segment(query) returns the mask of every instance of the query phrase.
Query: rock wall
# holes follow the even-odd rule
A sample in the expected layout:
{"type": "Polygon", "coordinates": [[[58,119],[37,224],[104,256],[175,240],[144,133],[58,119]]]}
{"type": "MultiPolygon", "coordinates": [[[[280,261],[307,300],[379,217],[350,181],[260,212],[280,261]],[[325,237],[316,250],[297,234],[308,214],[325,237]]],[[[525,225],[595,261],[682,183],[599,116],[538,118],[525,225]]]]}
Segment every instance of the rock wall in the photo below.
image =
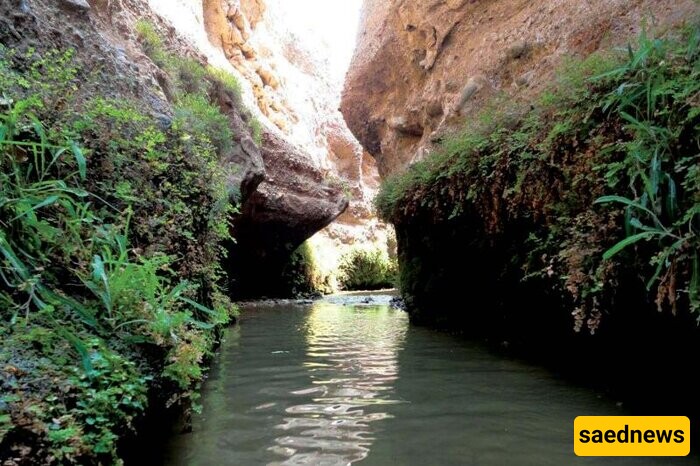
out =
{"type": "MultiPolygon", "coordinates": [[[[686,376],[690,359],[677,356],[698,354],[698,330],[695,313],[679,310],[659,312],[659,301],[650,300],[643,280],[646,257],[617,256],[614,261],[624,261],[621,274],[601,279],[596,268],[606,250],[622,239],[622,221],[611,221],[593,202],[612,188],[602,174],[615,159],[590,141],[609,136],[610,145],[627,137],[614,132],[620,123],[596,128],[592,109],[586,109],[579,120],[583,129],[563,135],[558,152],[542,141],[560,121],[563,110],[536,131],[542,137],[523,136],[523,126],[492,125],[499,130],[470,150],[468,141],[453,150],[451,162],[422,165],[405,178],[394,178],[383,193],[393,206],[382,214],[396,225],[401,272],[401,288],[412,322],[441,326],[487,341],[496,349],[543,360],[560,373],[570,371],[586,385],[597,379],[628,408],[649,412],[650,402],[659,401],[660,411],[699,413],[695,384],[686,376]],[[585,323],[596,335],[575,332],[583,322],[576,280],[585,279],[609,288],[614,298],[585,323]],[[565,238],[560,244],[564,253],[543,246],[549,237],[565,238]],[[595,247],[594,232],[610,242],[595,247]],[[622,361],[617,355],[645,355],[622,361]],[[507,138],[525,142],[508,147],[507,138]],[[553,202],[544,202],[550,195],[560,196],[553,202]]],[[[378,162],[382,176],[400,173],[438,147],[436,143],[477,115],[494,95],[525,102],[556,78],[553,71],[569,54],[580,57],[634,40],[645,18],[649,28],[657,32],[698,19],[698,2],[661,0],[365,0],[358,45],[345,86],[341,109],[353,133],[378,162]]],[[[592,106],[603,100],[589,96],[592,106]]],[[[601,295],[590,292],[596,305],[601,295]]],[[[599,91],[609,95],[617,86],[599,91]]]]}
{"type": "Polygon", "coordinates": [[[356,52],[345,85],[341,109],[350,128],[364,146],[377,159],[382,176],[401,170],[426,155],[445,132],[458,127],[480,110],[489,97],[504,92],[515,98],[527,98],[552,79],[552,71],[565,56],[586,55],[602,47],[624,43],[637,33],[645,18],[651,28],[660,30],[683,21],[696,5],[692,0],[551,0],[535,2],[524,0],[450,0],[446,1],[386,0],[366,0],[356,52]]]}
{"type": "Polygon", "coordinates": [[[302,34],[283,14],[283,0],[150,0],[151,7],[175,26],[176,30],[205,52],[211,63],[231,68],[243,83],[245,101],[254,109],[264,128],[262,154],[267,175],[260,189],[245,202],[235,232],[239,245],[233,252],[232,261],[244,262],[243,270],[257,269],[260,273],[246,275],[238,288],[253,290],[263,277],[278,274],[280,260],[318,230],[327,227],[314,241],[327,270],[335,268],[342,251],[357,244],[377,244],[386,247],[389,230],[375,218],[372,202],[379,185],[377,165],[349,130],[339,110],[342,84],[330,69],[328,58],[332,52],[320,38],[308,33],[302,34]],[[260,262],[249,256],[250,251],[259,251],[264,260],[260,262]],[[323,198],[318,196],[328,188],[335,194],[323,198]],[[292,159],[291,164],[277,162],[280,157],[292,159]],[[338,192],[348,199],[344,205],[338,192]],[[310,181],[300,174],[312,174],[310,181]],[[341,216],[329,226],[341,211],[341,216]],[[236,250],[246,252],[237,256],[236,250]]]}
{"type": "MultiPolygon", "coordinates": [[[[362,147],[349,130],[339,110],[342,83],[331,69],[328,58],[332,52],[321,38],[301,29],[284,16],[284,0],[203,0],[203,11],[196,15],[206,31],[209,46],[222,53],[242,79],[250,104],[256,107],[269,137],[264,137],[263,156],[268,173],[264,186],[269,193],[285,193],[296,183],[287,176],[287,171],[278,172],[274,160],[280,156],[279,141],[287,141],[294,145],[293,157],[303,163],[307,171],[312,169],[321,174],[320,180],[327,185],[341,190],[349,200],[348,209],[313,241],[320,265],[329,275],[336,266],[344,251],[358,244],[386,247],[390,230],[375,217],[372,202],[380,182],[375,161],[362,147]]],[[[267,237],[262,231],[268,228],[270,219],[259,217],[260,212],[270,213],[272,198],[259,191],[244,207],[237,234],[242,250],[267,250],[266,257],[271,254],[281,258],[305,239],[306,235],[281,238],[278,232],[269,231],[278,239],[272,244],[254,244],[250,248],[247,239],[267,237]]],[[[169,1],[151,0],[151,5],[175,23],[182,14],[174,10],[169,1]]],[[[328,223],[310,219],[301,223],[325,227],[328,223]]],[[[190,34],[196,37],[202,29],[198,26],[190,34]]],[[[305,210],[302,206],[291,207],[290,212],[305,210]]],[[[309,199],[304,195],[290,198],[309,199]]],[[[237,257],[247,263],[247,258],[237,257]]],[[[253,289],[252,284],[243,288],[253,289]]]]}
{"type": "MultiPolygon", "coordinates": [[[[324,231],[323,238],[334,246],[381,240],[386,237],[384,228],[376,220],[370,205],[378,185],[376,166],[349,131],[338,109],[341,85],[329,72],[326,58],[330,52],[310,38],[303,38],[289,28],[280,12],[281,0],[63,0],[55,2],[16,0],[18,14],[6,20],[17,23],[25,10],[51,26],[32,35],[19,26],[15,29],[8,27],[3,33],[42,43],[75,48],[86,67],[105,63],[115,68],[114,80],[94,92],[119,94],[139,101],[154,114],[169,118],[172,108],[163,72],[144,53],[136,38],[135,24],[140,18],[151,22],[166,40],[166,47],[178,55],[189,56],[235,75],[242,85],[243,102],[260,123],[262,136],[259,147],[241,127],[235,132],[242,135],[225,161],[232,188],[241,194],[241,214],[236,217],[234,234],[239,240],[233,252],[231,269],[253,271],[257,282],[276,275],[286,256],[305,240],[327,226],[343,213],[341,220],[324,231]]],[[[245,124],[234,102],[222,102],[222,107],[237,127],[245,124]]]]}

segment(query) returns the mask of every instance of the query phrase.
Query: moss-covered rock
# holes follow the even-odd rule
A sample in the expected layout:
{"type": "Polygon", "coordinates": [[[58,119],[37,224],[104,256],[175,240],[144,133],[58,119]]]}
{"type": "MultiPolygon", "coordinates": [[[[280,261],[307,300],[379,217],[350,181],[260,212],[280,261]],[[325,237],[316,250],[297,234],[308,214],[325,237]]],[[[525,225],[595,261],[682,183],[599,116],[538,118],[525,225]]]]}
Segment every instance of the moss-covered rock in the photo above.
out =
{"type": "MultiPolygon", "coordinates": [[[[628,56],[600,52],[583,61],[570,61],[558,74],[557,81],[534,102],[524,104],[498,99],[462,132],[445,137],[442,150],[385,183],[376,203],[383,217],[397,225],[403,290],[414,315],[422,320],[444,320],[447,308],[431,304],[456,291],[500,300],[513,289],[540,290],[534,294],[558,307],[554,321],[569,321],[571,329],[593,333],[604,327],[606,318],[630,302],[643,302],[691,321],[698,308],[699,195],[698,111],[698,28],[691,28],[661,40],[643,35],[628,56]]],[[[506,318],[502,305],[488,309],[465,309],[454,316],[466,322],[506,318]]],[[[540,323],[553,318],[544,307],[530,318],[540,323]]]]}
{"type": "Polygon", "coordinates": [[[171,103],[176,109],[172,118],[152,114],[127,95],[116,97],[84,92],[106,76],[82,69],[75,52],[0,47],[0,80],[3,84],[0,112],[0,334],[0,458],[9,462],[40,464],[116,464],[120,462],[119,440],[133,437],[136,423],[151,405],[191,409],[196,403],[197,389],[222,327],[231,321],[236,311],[222,287],[224,243],[230,240],[230,221],[236,207],[225,157],[234,143],[235,122],[222,113],[219,101],[226,86],[197,63],[206,79],[190,94],[181,73],[166,75],[177,91],[171,103]]]}

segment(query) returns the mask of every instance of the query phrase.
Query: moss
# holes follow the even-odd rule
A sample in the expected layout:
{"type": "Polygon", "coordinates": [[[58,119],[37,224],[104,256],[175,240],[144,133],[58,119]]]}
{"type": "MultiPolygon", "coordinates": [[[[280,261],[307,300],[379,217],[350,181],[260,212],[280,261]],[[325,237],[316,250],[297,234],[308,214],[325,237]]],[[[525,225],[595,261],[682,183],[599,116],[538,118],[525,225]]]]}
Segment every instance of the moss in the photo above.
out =
{"type": "MultiPolygon", "coordinates": [[[[481,240],[517,251],[509,258],[493,258],[502,266],[493,272],[496,278],[520,269],[521,279],[557,290],[574,316],[573,328],[594,332],[603,324],[603,308],[613,308],[616,282],[633,271],[641,273],[659,308],[670,308],[675,312],[698,310],[698,235],[693,233],[699,220],[698,187],[698,113],[695,97],[700,89],[698,70],[700,31],[695,27],[659,40],[643,35],[629,54],[597,53],[582,61],[570,60],[564,63],[552,85],[535,101],[522,106],[497,99],[459,133],[447,136],[439,151],[384,183],[376,202],[380,215],[404,229],[415,223],[436,226],[470,224],[472,229],[462,241],[481,240]]],[[[411,264],[412,257],[405,257],[401,265],[411,264]]]]}
{"type": "Polygon", "coordinates": [[[195,400],[205,361],[211,354],[219,329],[235,316],[235,308],[226,297],[220,263],[224,253],[222,242],[230,240],[228,223],[234,208],[219,157],[233,141],[226,118],[210,102],[180,86],[178,114],[173,125],[165,126],[128,99],[111,99],[78,93],[81,81],[95,77],[82,75],[69,52],[22,53],[0,48],[0,73],[5,87],[0,116],[0,197],[10,200],[0,205],[0,335],[3,341],[0,369],[0,452],[16,456],[31,452],[33,462],[53,458],[62,463],[113,464],[118,462],[117,439],[132,435],[134,420],[145,413],[148,392],[157,385],[159,401],[185,405],[195,400]]]}

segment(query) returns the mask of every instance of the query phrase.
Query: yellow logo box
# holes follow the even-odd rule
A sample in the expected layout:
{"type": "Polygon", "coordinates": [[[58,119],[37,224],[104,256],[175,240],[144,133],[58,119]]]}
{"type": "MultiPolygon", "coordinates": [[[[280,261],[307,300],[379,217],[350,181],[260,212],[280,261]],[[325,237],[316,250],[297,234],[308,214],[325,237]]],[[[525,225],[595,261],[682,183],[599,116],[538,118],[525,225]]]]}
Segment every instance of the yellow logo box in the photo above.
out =
{"type": "Polygon", "coordinates": [[[645,417],[623,416],[578,416],[574,422],[574,451],[577,456],[686,456],[690,454],[690,421],[688,417],[673,416],[645,417]]]}

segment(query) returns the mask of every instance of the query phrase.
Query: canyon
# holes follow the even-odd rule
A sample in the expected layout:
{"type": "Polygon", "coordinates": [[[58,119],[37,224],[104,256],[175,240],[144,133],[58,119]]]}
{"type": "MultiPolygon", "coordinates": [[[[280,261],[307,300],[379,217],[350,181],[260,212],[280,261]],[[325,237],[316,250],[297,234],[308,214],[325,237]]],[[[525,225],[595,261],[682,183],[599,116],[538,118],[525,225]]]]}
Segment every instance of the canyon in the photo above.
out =
{"type": "MultiPolygon", "coordinates": [[[[243,104],[260,124],[261,143],[258,147],[245,133],[225,157],[225,169],[240,206],[232,231],[236,241],[231,253],[232,286],[242,294],[252,296],[274,292],[275,282],[296,247],[322,230],[314,239],[320,263],[330,275],[344,253],[361,243],[386,248],[389,231],[373,214],[372,201],[380,182],[375,162],[349,132],[338,109],[342,79],[325,58],[330,53],[319,39],[285,23],[279,5],[254,0],[234,1],[147,1],[122,0],[87,2],[5,2],[3,40],[6,46],[76,48],[77,59],[89,67],[101,66],[113,70],[110,81],[96,85],[92,92],[117,95],[136,100],[157,115],[171,118],[170,91],[162,72],[140,48],[135,27],[139,20],[150,20],[167,40],[168,49],[179,55],[188,56],[236,77],[241,86],[243,104]],[[60,28],[54,24],[63,17],[66,25],[60,28]]],[[[240,113],[231,102],[222,102],[232,120],[241,126],[240,113]]]]}
{"type": "MultiPolygon", "coordinates": [[[[370,458],[389,464],[400,447],[403,464],[464,460],[463,432],[481,429],[467,451],[475,457],[513,463],[528,440],[513,428],[512,407],[549,432],[587,408],[606,414],[624,413],[700,415],[692,364],[700,352],[700,196],[700,67],[700,11],[696,0],[350,0],[19,0],[0,0],[0,373],[0,464],[112,464],[168,461],[178,465],[197,458],[254,462],[280,460],[346,464],[370,458]],[[350,269],[357,289],[399,285],[394,293],[321,295],[349,289],[350,269]],[[556,417],[540,420],[553,392],[556,417]],[[492,431],[481,432],[484,413],[494,411],[492,431]],[[496,452],[505,431],[513,448],[496,452]],[[415,431],[428,425],[430,434],[416,441],[415,431]],[[374,439],[362,438],[371,421],[374,439]]],[[[560,434],[550,457],[548,439],[540,438],[525,451],[534,464],[570,458],[569,438],[560,434]]]]}

